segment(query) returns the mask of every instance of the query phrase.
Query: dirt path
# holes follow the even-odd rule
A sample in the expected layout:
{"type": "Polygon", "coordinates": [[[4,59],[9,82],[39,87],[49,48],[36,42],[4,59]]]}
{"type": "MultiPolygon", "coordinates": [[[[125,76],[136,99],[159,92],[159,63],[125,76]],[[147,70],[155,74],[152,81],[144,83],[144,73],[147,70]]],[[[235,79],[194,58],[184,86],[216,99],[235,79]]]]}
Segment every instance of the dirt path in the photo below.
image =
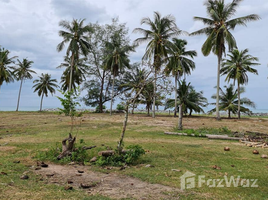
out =
{"type": "Polygon", "coordinates": [[[178,189],[158,184],[151,184],[132,177],[125,176],[112,173],[107,174],[96,172],[89,171],[87,166],[64,166],[51,164],[46,168],[42,168],[39,170],[34,171],[43,177],[43,180],[51,183],[66,186],[70,183],[69,185],[76,189],[81,188],[82,190],[81,184],[84,186],[91,186],[85,190],[92,195],[98,194],[112,198],[116,199],[127,198],[135,199],[140,200],[158,200],[165,199],[174,200],[179,199],[179,195],[180,190],[178,189]],[[84,172],[79,174],[78,170],[84,172]]]}

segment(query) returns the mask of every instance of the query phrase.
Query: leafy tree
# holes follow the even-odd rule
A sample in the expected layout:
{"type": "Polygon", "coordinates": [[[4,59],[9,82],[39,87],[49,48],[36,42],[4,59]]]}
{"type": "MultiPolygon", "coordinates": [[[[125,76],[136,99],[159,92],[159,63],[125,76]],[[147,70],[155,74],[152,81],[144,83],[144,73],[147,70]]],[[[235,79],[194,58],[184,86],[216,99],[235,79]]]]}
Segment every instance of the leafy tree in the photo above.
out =
{"type": "MultiPolygon", "coordinates": [[[[156,84],[157,74],[161,68],[162,62],[164,57],[167,57],[167,48],[171,46],[172,44],[169,39],[176,36],[182,32],[178,28],[175,22],[175,18],[170,15],[163,17],[158,12],[154,12],[154,19],[152,20],[149,18],[143,18],[141,21],[141,25],[145,24],[149,26],[149,29],[138,28],[134,29],[134,32],[140,33],[144,36],[135,40],[135,44],[138,45],[142,43],[148,42],[144,56],[142,58],[143,61],[151,61],[153,58],[154,76],[154,94],[156,94],[156,84]]],[[[156,95],[154,95],[153,100],[153,117],[155,117],[155,111],[156,95]]]]}
{"type": "MultiPolygon", "coordinates": [[[[130,42],[128,38],[125,37],[128,32],[125,27],[123,27],[115,31],[111,37],[110,41],[107,41],[105,47],[107,52],[107,56],[105,59],[106,67],[110,70],[112,75],[113,75],[112,90],[111,99],[110,111],[110,115],[112,115],[112,106],[113,102],[114,90],[115,77],[118,76],[120,70],[121,71],[125,69],[123,68],[129,68],[130,66],[130,61],[128,57],[128,53],[133,52],[135,47],[136,46],[133,46],[129,45],[130,42]]],[[[117,18],[113,21],[114,25],[118,26],[117,22],[117,18]]]]}
{"type": "Polygon", "coordinates": [[[60,21],[59,26],[63,27],[66,30],[60,30],[59,33],[60,36],[64,38],[62,42],[58,44],[57,49],[59,52],[62,51],[66,43],[70,44],[68,45],[66,53],[66,54],[68,58],[71,52],[70,63],[70,73],[69,77],[70,79],[68,89],[70,92],[73,86],[72,83],[74,82],[72,81],[73,75],[73,69],[75,65],[75,64],[79,59],[79,55],[81,54],[85,56],[86,57],[87,56],[89,52],[90,46],[88,42],[89,38],[89,34],[93,31],[89,25],[84,26],[84,23],[85,19],[81,20],[74,19],[71,23],[67,21],[63,20],[64,21],[60,21]]]}
{"type": "MultiPolygon", "coordinates": [[[[119,87],[120,83],[120,78],[113,79],[114,83],[113,96],[112,93],[112,73],[113,59],[109,59],[113,53],[110,48],[110,44],[113,44],[112,38],[117,34],[121,35],[119,38],[115,38],[115,42],[120,39],[120,49],[129,46],[129,40],[127,36],[128,32],[125,24],[119,24],[117,19],[113,19],[111,24],[102,25],[96,24],[91,24],[90,27],[94,30],[90,38],[89,43],[91,47],[91,52],[88,57],[89,69],[88,67],[87,74],[90,80],[85,83],[83,87],[84,90],[87,90],[87,95],[83,99],[86,105],[95,107],[98,103],[100,112],[103,112],[103,106],[105,102],[109,101],[119,95],[121,91],[119,87]]],[[[127,53],[125,57],[119,56],[126,61],[121,62],[123,67],[128,62],[127,53]]],[[[118,72],[122,71],[118,67],[118,72]]],[[[121,77],[122,73],[119,73],[119,77],[121,77]]]]}
{"type": "Polygon", "coordinates": [[[40,111],[42,111],[42,105],[44,94],[47,98],[48,97],[48,93],[51,93],[51,95],[55,94],[55,88],[56,88],[59,86],[55,83],[57,83],[57,80],[55,79],[51,79],[51,75],[42,73],[39,79],[34,80],[33,83],[37,83],[34,85],[33,84],[34,92],[38,92],[38,96],[41,96],[40,111]]]}
{"type": "Polygon", "coordinates": [[[20,98],[22,86],[23,81],[27,79],[33,79],[32,74],[36,74],[36,72],[35,71],[30,69],[32,65],[35,62],[31,61],[30,61],[25,58],[22,61],[22,63],[18,58],[18,67],[13,69],[15,70],[13,71],[14,75],[19,82],[19,80],[21,81],[20,86],[17,105],[16,111],[18,111],[19,107],[20,98]]]}
{"type": "Polygon", "coordinates": [[[216,107],[216,111],[217,119],[220,120],[219,105],[219,99],[220,77],[220,68],[223,54],[225,54],[226,44],[228,45],[229,51],[237,47],[235,38],[230,31],[235,29],[236,25],[242,25],[246,26],[246,22],[251,21],[255,21],[261,18],[257,15],[253,14],[242,17],[231,19],[235,14],[237,8],[242,0],[234,0],[230,3],[225,4],[225,0],[207,0],[205,4],[209,18],[198,17],[194,17],[194,20],[200,21],[204,23],[204,24],[208,26],[195,32],[191,33],[191,35],[196,35],[205,34],[208,36],[202,47],[202,52],[204,56],[208,56],[211,51],[217,55],[218,59],[217,82],[217,90],[216,107]]]}
{"type": "MultiPolygon", "coordinates": [[[[228,111],[228,118],[231,118],[231,113],[236,114],[238,113],[238,90],[235,90],[233,85],[229,85],[231,86],[224,86],[225,90],[225,91],[220,88],[220,98],[219,109],[223,111],[228,111]]],[[[243,113],[250,115],[252,112],[247,108],[241,105],[244,105],[255,108],[255,104],[250,99],[246,98],[241,98],[243,99],[240,99],[240,111],[243,113]]],[[[245,91],[244,87],[240,87],[239,90],[240,90],[239,93],[241,94],[245,92],[245,91]]],[[[213,109],[209,111],[210,113],[215,112],[216,108],[213,109]]],[[[216,99],[216,95],[213,95],[212,98],[215,99],[216,99]]]]}
{"type": "Polygon", "coordinates": [[[86,81],[86,70],[88,66],[85,64],[86,58],[79,58],[77,61],[76,59],[73,67],[73,71],[71,73],[71,60],[70,58],[66,56],[64,60],[65,62],[63,63],[59,66],[56,68],[62,68],[64,67],[65,69],[61,77],[62,88],[61,86],[61,88],[64,92],[68,90],[70,83],[69,81],[72,80],[72,84],[71,82],[72,87],[70,87],[74,89],[74,92],[78,92],[76,90],[76,88],[80,86],[85,79],[86,81]],[[70,77],[72,73],[73,78],[71,80],[70,77]]]}
{"type": "Polygon", "coordinates": [[[14,80],[13,76],[12,71],[13,68],[9,65],[15,63],[14,60],[17,56],[16,56],[9,58],[10,51],[9,53],[9,51],[5,49],[0,47],[0,89],[3,83],[3,82],[10,83],[8,82],[13,82],[14,80]]]}
{"type": "MultiPolygon", "coordinates": [[[[184,73],[184,75],[188,74],[187,75],[191,74],[191,70],[195,70],[195,64],[192,59],[197,55],[196,51],[186,51],[185,46],[187,45],[187,41],[181,39],[173,38],[172,41],[173,41],[173,45],[169,51],[168,50],[169,55],[168,59],[168,63],[164,71],[165,71],[166,75],[172,74],[175,78],[175,81],[174,96],[177,97],[177,83],[180,78],[184,73]]],[[[175,98],[175,108],[177,108],[177,98],[175,98]]],[[[175,109],[174,116],[175,118],[177,109],[175,109]]]]}
{"type": "Polygon", "coordinates": [[[248,49],[247,49],[240,51],[238,49],[234,49],[229,55],[228,53],[229,59],[225,59],[221,66],[223,66],[220,71],[222,75],[227,75],[226,77],[226,81],[234,80],[234,85],[236,80],[237,84],[237,88],[238,94],[237,93],[238,99],[238,112],[237,110],[238,115],[238,119],[240,119],[240,85],[247,84],[248,82],[248,77],[247,73],[249,73],[258,74],[257,70],[250,67],[256,65],[261,65],[255,61],[259,61],[257,57],[254,57],[248,54],[248,49]]]}

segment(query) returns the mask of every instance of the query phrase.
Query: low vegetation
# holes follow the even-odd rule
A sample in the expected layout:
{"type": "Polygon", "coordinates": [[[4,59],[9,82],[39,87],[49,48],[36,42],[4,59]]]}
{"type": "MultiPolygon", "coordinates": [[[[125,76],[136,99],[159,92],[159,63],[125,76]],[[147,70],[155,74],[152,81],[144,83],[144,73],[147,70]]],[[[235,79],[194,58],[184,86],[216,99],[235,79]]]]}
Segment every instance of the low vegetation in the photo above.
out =
{"type": "MultiPolygon", "coordinates": [[[[80,149],[84,146],[97,145],[94,149],[79,152],[79,156],[75,154],[57,162],[56,157],[61,150],[61,140],[67,136],[71,125],[69,117],[50,112],[39,113],[35,112],[1,112],[2,119],[0,127],[0,174],[0,183],[1,199],[41,199],[45,197],[49,199],[109,199],[108,197],[90,196],[83,190],[75,189],[71,191],[64,191],[64,185],[49,184],[34,173],[33,167],[37,161],[44,161],[49,164],[53,161],[59,164],[68,164],[74,160],[86,166],[88,170],[125,175],[137,178],[145,182],[156,183],[176,188],[181,188],[181,176],[188,171],[198,175],[203,175],[208,179],[220,179],[226,176],[240,177],[246,179],[258,179],[258,188],[252,188],[234,187],[212,188],[205,186],[185,190],[173,195],[182,199],[264,199],[268,196],[267,179],[268,159],[260,159],[261,154],[268,154],[268,149],[259,149],[260,155],[252,154],[253,149],[234,141],[209,140],[201,137],[184,137],[168,135],[164,135],[164,131],[173,131],[177,122],[177,118],[161,115],[154,119],[142,114],[130,115],[124,142],[125,146],[140,145],[146,152],[130,167],[125,161],[121,163],[127,164],[123,170],[119,167],[102,167],[98,165],[112,165],[114,161],[102,159],[97,161],[97,165],[87,162],[101,151],[115,146],[119,139],[119,135],[122,127],[123,114],[115,114],[111,116],[107,114],[88,113],[83,115],[78,129],[74,129],[73,134],[77,136],[76,148],[80,149]],[[20,179],[21,175],[26,172],[29,176],[29,180],[20,179]],[[227,145],[231,151],[223,150],[227,145]],[[212,168],[216,165],[217,169],[212,168]]],[[[217,122],[214,118],[193,116],[185,118],[184,126],[187,132],[197,131],[213,133],[217,131],[224,133],[231,132],[240,132],[253,131],[267,133],[268,129],[268,120],[263,118],[246,118],[238,120],[223,119],[217,122]]],[[[136,148],[143,154],[141,148],[136,148]]]]}

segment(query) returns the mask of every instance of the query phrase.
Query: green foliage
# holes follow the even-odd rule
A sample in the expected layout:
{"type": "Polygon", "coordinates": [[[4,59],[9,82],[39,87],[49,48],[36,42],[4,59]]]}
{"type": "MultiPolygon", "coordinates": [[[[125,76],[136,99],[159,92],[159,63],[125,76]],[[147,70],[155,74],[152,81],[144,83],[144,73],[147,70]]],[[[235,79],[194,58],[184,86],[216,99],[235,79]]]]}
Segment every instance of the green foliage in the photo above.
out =
{"type": "Polygon", "coordinates": [[[206,137],[204,136],[208,134],[217,135],[227,135],[232,136],[232,131],[227,128],[227,127],[216,128],[212,128],[202,127],[204,128],[194,129],[185,129],[181,132],[188,134],[186,135],[190,135],[195,134],[193,135],[200,137],[200,136],[202,137],[206,137]]]}
{"type": "Polygon", "coordinates": [[[145,154],[145,150],[139,145],[131,145],[126,148],[128,150],[124,153],[119,154],[119,153],[116,148],[115,152],[117,152],[113,155],[107,157],[99,156],[98,159],[95,164],[101,166],[107,165],[114,166],[123,166],[126,164],[130,165],[133,164],[139,159],[141,155],[145,154]]]}
{"type": "Polygon", "coordinates": [[[49,161],[59,163],[68,163],[72,161],[75,162],[81,163],[88,162],[90,159],[90,157],[86,150],[82,147],[85,146],[85,143],[83,139],[80,139],[80,141],[76,148],[75,146],[74,149],[74,150],[71,155],[63,158],[64,159],[58,160],[57,159],[58,156],[62,151],[61,143],[56,143],[56,146],[51,148],[47,151],[41,151],[37,153],[36,158],[37,159],[41,161],[49,161]]]}
{"type": "Polygon", "coordinates": [[[124,105],[120,103],[119,105],[118,103],[116,108],[118,111],[122,111],[125,110],[125,106],[124,105]]]}
{"type": "MultiPolygon", "coordinates": [[[[95,113],[101,113],[99,105],[98,105],[95,110],[95,113]]],[[[104,106],[103,104],[103,110],[107,109],[106,108],[105,104],[104,106]]]]}
{"type": "Polygon", "coordinates": [[[63,109],[60,108],[60,114],[64,113],[66,117],[67,116],[73,117],[77,115],[76,108],[76,106],[80,106],[79,102],[76,101],[80,94],[81,93],[75,93],[74,90],[64,92],[59,90],[64,97],[63,98],[59,97],[57,97],[61,102],[62,107],[63,105],[63,109]]]}

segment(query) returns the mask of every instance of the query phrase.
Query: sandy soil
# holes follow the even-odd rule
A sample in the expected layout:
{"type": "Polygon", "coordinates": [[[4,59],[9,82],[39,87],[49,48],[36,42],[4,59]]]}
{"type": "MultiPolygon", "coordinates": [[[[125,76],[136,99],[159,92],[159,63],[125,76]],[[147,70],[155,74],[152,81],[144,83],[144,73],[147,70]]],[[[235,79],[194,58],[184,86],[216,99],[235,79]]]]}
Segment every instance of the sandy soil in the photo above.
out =
{"type": "Polygon", "coordinates": [[[66,187],[70,186],[76,189],[79,188],[84,190],[90,194],[94,195],[97,194],[110,197],[115,199],[128,198],[140,200],[158,200],[165,199],[174,200],[179,199],[179,194],[180,190],[178,189],[158,184],[152,184],[144,182],[138,179],[113,173],[102,173],[89,171],[87,166],[64,166],[51,164],[46,168],[42,168],[38,170],[35,170],[35,172],[43,177],[42,179],[48,183],[51,183],[65,186],[66,187]],[[81,183],[84,186],[89,186],[89,188],[85,188],[81,187],[81,183]],[[79,174],[78,170],[84,172],[79,174]]]}

